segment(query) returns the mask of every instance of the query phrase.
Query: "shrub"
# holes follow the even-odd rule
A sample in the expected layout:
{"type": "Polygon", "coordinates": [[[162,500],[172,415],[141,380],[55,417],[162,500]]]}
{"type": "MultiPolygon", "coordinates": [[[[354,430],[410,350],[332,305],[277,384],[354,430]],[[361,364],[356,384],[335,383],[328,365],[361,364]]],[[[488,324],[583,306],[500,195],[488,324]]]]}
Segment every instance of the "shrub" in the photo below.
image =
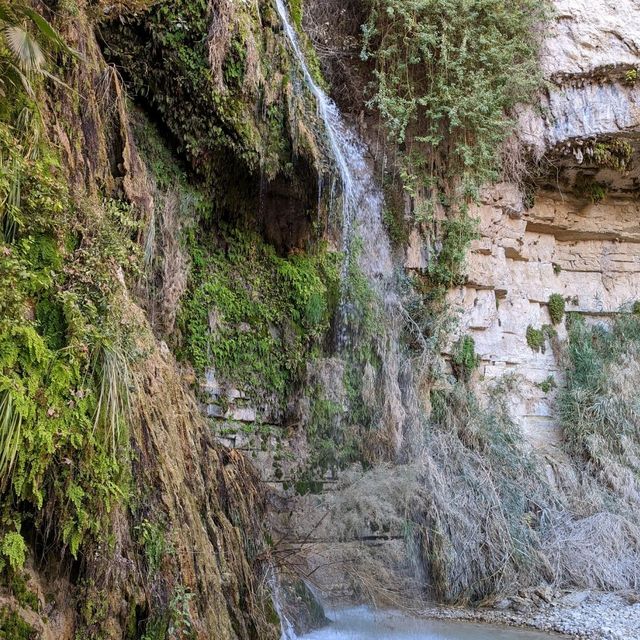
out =
{"type": "Polygon", "coordinates": [[[559,325],[563,320],[565,313],[565,300],[561,294],[552,294],[549,299],[548,304],[548,309],[551,320],[554,325],[559,325]]]}
{"type": "Polygon", "coordinates": [[[543,381],[536,385],[543,391],[543,393],[547,394],[554,389],[558,387],[553,376],[550,375],[543,381]]]}
{"type": "Polygon", "coordinates": [[[452,356],[452,367],[458,380],[465,381],[469,381],[473,373],[478,366],[480,359],[475,350],[475,342],[472,336],[464,336],[457,341],[452,356]]]}
{"type": "MultiPolygon", "coordinates": [[[[475,187],[495,176],[500,145],[512,127],[504,112],[531,97],[541,81],[537,58],[541,32],[539,25],[546,16],[548,4],[534,0],[517,0],[507,3],[500,0],[425,0],[369,0],[369,18],[364,27],[363,59],[375,61],[375,89],[370,104],[378,109],[393,139],[411,150],[414,143],[425,145],[444,161],[449,175],[456,175],[475,187]]],[[[429,163],[433,172],[437,163],[429,163]]]]}
{"type": "Polygon", "coordinates": [[[616,318],[611,327],[601,325],[589,326],[580,318],[573,320],[569,333],[567,385],[560,402],[562,423],[567,444],[573,453],[598,464],[606,462],[613,471],[612,460],[637,460],[640,453],[640,436],[637,426],[640,422],[640,406],[637,399],[637,388],[640,383],[640,318],[634,315],[624,315],[616,318]]]}
{"type": "Polygon", "coordinates": [[[546,349],[546,340],[555,337],[557,334],[556,330],[550,325],[543,325],[541,329],[537,329],[530,325],[528,325],[526,333],[526,340],[528,345],[533,351],[545,353],[546,349]]]}

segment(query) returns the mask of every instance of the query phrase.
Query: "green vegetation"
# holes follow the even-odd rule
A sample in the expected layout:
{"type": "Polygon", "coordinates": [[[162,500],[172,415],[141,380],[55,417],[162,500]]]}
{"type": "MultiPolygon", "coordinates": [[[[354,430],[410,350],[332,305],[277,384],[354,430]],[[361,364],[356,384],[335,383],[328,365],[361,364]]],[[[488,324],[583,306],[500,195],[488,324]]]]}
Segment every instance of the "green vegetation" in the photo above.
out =
{"type": "Polygon", "coordinates": [[[0,0],[0,96],[4,98],[7,92],[13,92],[24,89],[30,98],[35,98],[34,77],[38,76],[56,79],[47,69],[50,54],[61,53],[71,55],[76,55],[66,44],[57,32],[43,16],[22,0],[0,0]]]}
{"type": "Polygon", "coordinates": [[[547,394],[557,387],[556,381],[552,375],[549,375],[546,379],[536,385],[543,391],[543,393],[547,394]]]}
{"type": "Polygon", "coordinates": [[[457,379],[464,382],[468,382],[474,372],[477,368],[480,360],[475,351],[475,342],[473,337],[466,335],[458,340],[454,348],[451,359],[452,367],[457,379]]]}
{"type": "Polygon", "coordinates": [[[113,302],[119,287],[113,269],[118,264],[130,273],[127,232],[119,229],[122,219],[116,219],[107,211],[96,220],[90,208],[77,208],[64,188],[57,160],[48,148],[34,141],[32,127],[13,128],[0,122],[0,275],[6,292],[0,304],[0,470],[6,489],[2,502],[12,515],[2,523],[2,554],[15,570],[24,562],[25,549],[21,534],[21,514],[29,504],[37,515],[45,506],[56,515],[56,534],[75,556],[86,536],[97,536],[112,505],[125,497],[128,438],[126,415],[129,392],[127,338],[113,302]],[[22,503],[20,511],[13,510],[16,503],[22,503]]]}
{"type": "Polygon", "coordinates": [[[550,325],[543,325],[541,329],[537,329],[530,325],[528,325],[526,333],[526,338],[528,346],[534,351],[544,353],[546,350],[546,340],[556,336],[556,330],[550,325]]]}
{"type": "Polygon", "coordinates": [[[255,233],[222,227],[212,236],[197,241],[194,235],[189,241],[193,265],[190,291],[180,313],[180,322],[184,337],[183,355],[201,372],[211,365],[221,377],[247,385],[253,392],[284,397],[326,332],[338,295],[338,271],[335,256],[322,250],[309,254],[299,253],[283,259],[255,233]]]}
{"type": "Polygon", "coordinates": [[[24,608],[29,608],[36,612],[40,609],[40,604],[36,593],[29,589],[26,577],[26,573],[19,571],[14,571],[9,569],[5,571],[5,578],[11,592],[18,602],[24,608]]]}
{"type": "Polygon", "coordinates": [[[448,216],[432,242],[438,250],[427,273],[436,294],[459,284],[469,243],[475,238],[475,227],[468,215],[468,203],[477,198],[480,186],[496,179],[499,174],[502,144],[513,128],[507,113],[516,105],[531,98],[541,83],[537,54],[542,32],[540,27],[548,12],[549,2],[522,0],[506,3],[501,0],[368,0],[369,18],[364,27],[362,58],[375,62],[375,90],[368,105],[378,110],[391,139],[401,150],[399,175],[406,192],[432,206],[439,201],[448,216]]]}
{"type": "Polygon", "coordinates": [[[562,295],[556,293],[551,295],[548,301],[548,311],[553,325],[559,325],[564,318],[566,305],[565,300],[562,295]]]}
{"type": "Polygon", "coordinates": [[[626,71],[625,76],[625,81],[629,84],[633,84],[637,81],[638,77],[638,70],[634,68],[633,68],[626,71]]]}
{"type": "Polygon", "coordinates": [[[402,215],[398,213],[399,209],[386,207],[383,211],[383,222],[387,231],[390,240],[393,246],[404,246],[408,239],[407,233],[402,215]]]}
{"type": "Polygon", "coordinates": [[[290,14],[293,22],[298,31],[302,31],[303,5],[303,0],[289,0],[290,14]]]}
{"type": "Polygon", "coordinates": [[[419,154],[429,158],[429,150],[434,151],[430,174],[435,178],[442,178],[446,157],[448,177],[455,176],[461,178],[464,194],[473,193],[479,184],[495,179],[500,146],[512,126],[504,114],[516,104],[530,99],[540,82],[537,54],[541,34],[540,25],[547,13],[547,3],[533,0],[519,0],[507,3],[500,0],[370,0],[370,17],[364,28],[363,58],[375,60],[376,89],[370,104],[378,109],[393,139],[406,146],[409,155],[414,145],[424,145],[428,153],[419,154]]]}
{"type": "Polygon", "coordinates": [[[602,142],[597,142],[593,150],[593,159],[596,165],[624,173],[630,169],[633,157],[633,146],[626,140],[618,138],[606,143],[602,142]]]}
{"type": "Polygon", "coordinates": [[[607,460],[625,461],[637,474],[640,470],[637,465],[637,453],[640,449],[640,436],[637,428],[640,418],[640,408],[638,404],[635,365],[630,368],[630,364],[640,355],[640,318],[632,314],[626,314],[617,317],[611,326],[600,325],[588,326],[580,316],[573,320],[570,327],[568,353],[570,366],[567,375],[567,385],[560,398],[561,416],[567,445],[574,454],[597,464],[607,460]]]}
{"type": "Polygon", "coordinates": [[[466,257],[467,250],[471,241],[478,238],[477,221],[469,217],[466,211],[460,216],[442,221],[441,237],[442,246],[436,258],[430,262],[427,270],[430,284],[435,291],[443,295],[446,290],[464,283],[464,276],[462,271],[466,257]]]}
{"type": "MultiPolygon", "coordinates": [[[[104,18],[101,32],[106,42],[105,56],[122,69],[131,95],[158,115],[178,146],[178,152],[188,159],[199,176],[222,187],[215,203],[240,209],[251,199],[246,186],[259,169],[269,179],[291,168],[292,150],[286,93],[287,74],[285,51],[276,46],[274,38],[265,37],[264,33],[273,26],[274,14],[269,3],[232,3],[220,9],[221,15],[216,17],[224,26],[225,34],[212,40],[209,32],[213,19],[212,6],[205,0],[162,0],[132,11],[104,18]]],[[[301,151],[304,141],[302,135],[297,141],[297,153],[301,151]]]]}
{"type": "Polygon", "coordinates": [[[595,205],[601,202],[607,197],[608,189],[604,183],[597,182],[594,177],[583,174],[579,174],[576,179],[574,187],[577,197],[588,200],[595,205]]]}
{"type": "Polygon", "coordinates": [[[17,612],[9,610],[5,607],[0,610],[0,640],[35,640],[38,636],[36,629],[24,621],[17,612]]]}
{"type": "Polygon", "coordinates": [[[193,596],[193,594],[185,590],[183,586],[176,588],[170,601],[162,614],[151,617],[140,640],[164,640],[168,638],[180,638],[184,640],[193,640],[196,636],[193,629],[193,625],[189,611],[189,603],[193,596]]]}
{"type": "Polygon", "coordinates": [[[167,540],[163,526],[145,519],[135,528],[138,543],[142,548],[147,561],[147,567],[149,575],[152,576],[157,572],[165,555],[173,551],[171,544],[167,540]]]}

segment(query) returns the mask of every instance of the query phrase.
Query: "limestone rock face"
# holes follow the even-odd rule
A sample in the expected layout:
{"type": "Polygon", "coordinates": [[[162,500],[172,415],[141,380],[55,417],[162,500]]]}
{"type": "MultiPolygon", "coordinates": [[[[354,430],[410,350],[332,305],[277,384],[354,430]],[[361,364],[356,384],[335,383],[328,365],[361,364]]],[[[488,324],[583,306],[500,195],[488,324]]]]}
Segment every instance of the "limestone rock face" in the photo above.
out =
{"type": "Polygon", "coordinates": [[[479,387],[510,373],[520,381],[512,401],[515,416],[534,446],[550,446],[561,437],[554,402],[562,377],[559,354],[567,333],[564,321],[554,329],[539,352],[527,343],[527,329],[541,330],[552,325],[547,304],[552,293],[564,297],[567,311],[575,311],[595,322],[605,322],[615,313],[628,312],[640,295],[640,153],[640,3],[635,0],[557,0],[555,21],[543,50],[542,63],[550,87],[541,98],[542,108],[529,109],[520,120],[520,136],[553,171],[541,181],[533,207],[524,211],[513,185],[501,184],[487,190],[478,211],[481,238],[474,242],[468,261],[466,285],[449,293],[452,305],[461,310],[461,332],[473,335],[481,362],[479,387]],[[609,149],[613,143],[624,149],[625,160],[621,168],[598,160],[596,147],[609,149]],[[599,186],[597,196],[577,188],[581,181],[599,186]]]}
{"type": "Polygon", "coordinates": [[[538,158],[547,156],[553,166],[552,179],[564,186],[571,186],[575,181],[576,167],[585,168],[599,179],[630,191],[638,185],[638,172],[631,170],[628,175],[618,176],[597,171],[602,168],[593,159],[594,145],[600,142],[610,142],[612,137],[621,136],[632,148],[638,166],[639,147],[636,137],[640,124],[640,20],[640,4],[634,0],[596,2],[592,0],[556,0],[554,21],[543,49],[541,62],[549,87],[539,106],[525,110],[520,119],[520,137],[528,147],[534,150],[538,158]]]}
{"type": "Polygon", "coordinates": [[[543,51],[543,65],[549,76],[587,74],[601,67],[609,65],[633,65],[640,62],[640,5],[636,0],[555,0],[555,23],[543,51]]]}
{"type": "Polygon", "coordinates": [[[541,351],[532,350],[527,341],[528,327],[538,330],[553,325],[547,308],[551,294],[560,294],[565,300],[567,311],[580,312],[594,321],[604,321],[613,314],[629,310],[640,295],[640,203],[620,199],[596,205],[550,193],[539,194],[535,206],[519,218],[509,217],[503,194],[504,184],[489,192],[478,210],[481,238],[474,243],[468,261],[468,283],[450,294],[450,303],[462,311],[461,331],[473,335],[481,360],[480,375],[488,383],[506,374],[516,375],[520,380],[518,397],[513,398],[516,416],[533,444],[553,443],[560,437],[554,406],[555,389],[563,382],[557,347],[567,337],[565,323],[554,327],[558,337],[547,339],[541,351]]]}

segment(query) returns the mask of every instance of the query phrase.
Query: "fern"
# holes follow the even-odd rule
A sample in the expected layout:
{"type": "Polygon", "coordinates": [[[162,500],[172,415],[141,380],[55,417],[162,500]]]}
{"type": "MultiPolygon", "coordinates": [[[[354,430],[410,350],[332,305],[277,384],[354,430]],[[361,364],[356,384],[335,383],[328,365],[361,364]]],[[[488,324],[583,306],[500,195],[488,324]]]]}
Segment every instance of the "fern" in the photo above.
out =
{"type": "Polygon", "coordinates": [[[0,549],[2,555],[8,562],[12,570],[17,571],[21,570],[25,564],[27,549],[25,541],[21,533],[15,532],[9,532],[4,535],[0,549]]]}

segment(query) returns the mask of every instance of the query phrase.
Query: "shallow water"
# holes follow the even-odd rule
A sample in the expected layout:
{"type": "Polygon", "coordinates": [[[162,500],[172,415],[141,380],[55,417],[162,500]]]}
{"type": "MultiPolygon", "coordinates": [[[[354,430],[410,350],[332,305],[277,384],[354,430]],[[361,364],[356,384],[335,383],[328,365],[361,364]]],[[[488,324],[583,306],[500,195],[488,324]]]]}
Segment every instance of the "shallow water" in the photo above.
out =
{"type": "Polygon", "coordinates": [[[354,608],[328,612],[328,616],[333,622],[329,626],[302,636],[298,640],[547,640],[563,638],[562,636],[552,635],[541,632],[521,630],[469,623],[438,621],[408,617],[399,613],[374,611],[366,607],[354,608]]]}

